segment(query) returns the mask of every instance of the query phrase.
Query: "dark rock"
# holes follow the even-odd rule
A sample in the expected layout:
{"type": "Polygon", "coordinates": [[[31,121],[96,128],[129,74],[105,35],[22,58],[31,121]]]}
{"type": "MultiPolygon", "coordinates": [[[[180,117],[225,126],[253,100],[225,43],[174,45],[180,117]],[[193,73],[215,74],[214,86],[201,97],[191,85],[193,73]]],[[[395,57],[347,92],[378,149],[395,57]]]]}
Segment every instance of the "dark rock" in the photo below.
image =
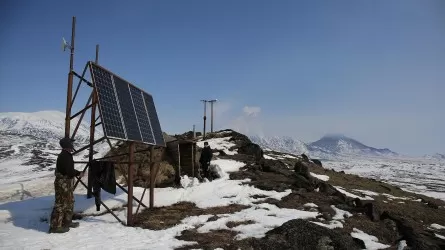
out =
{"type": "Polygon", "coordinates": [[[322,213],[323,219],[324,217],[327,221],[328,220],[332,219],[333,215],[334,217],[336,213],[335,211],[332,207],[325,205],[320,205],[318,208],[321,213],[322,213]]]}
{"type": "Polygon", "coordinates": [[[397,231],[397,226],[396,222],[392,221],[394,220],[389,219],[385,219],[384,221],[383,219],[383,223],[387,229],[388,228],[391,231],[397,231]]]}
{"type": "Polygon", "coordinates": [[[345,171],[340,171],[340,173],[345,174],[345,171]]]}
{"type": "Polygon", "coordinates": [[[338,250],[361,249],[359,244],[357,244],[349,234],[345,232],[333,230],[320,226],[308,221],[300,219],[292,220],[285,223],[279,227],[267,232],[265,237],[260,239],[252,239],[252,245],[253,249],[293,249],[310,250],[308,249],[321,250],[334,249],[338,250]]]}
{"type": "Polygon", "coordinates": [[[219,156],[227,156],[227,154],[223,151],[225,150],[217,150],[217,151],[219,154],[219,156]]]}
{"type": "Polygon", "coordinates": [[[422,203],[424,203],[429,207],[436,209],[439,209],[439,205],[435,202],[431,200],[428,200],[423,198],[421,199],[422,203]]]}
{"type": "Polygon", "coordinates": [[[292,176],[295,174],[291,171],[290,171],[286,164],[280,161],[267,159],[264,159],[260,162],[262,170],[265,172],[272,172],[284,175],[285,176],[292,176]]]}
{"type": "Polygon", "coordinates": [[[335,249],[332,245],[332,241],[330,237],[326,236],[324,236],[320,238],[318,242],[317,247],[316,249],[325,250],[335,250],[335,249]]]}
{"type": "Polygon", "coordinates": [[[246,144],[241,145],[238,149],[238,153],[243,154],[250,155],[254,156],[256,161],[258,161],[263,158],[263,151],[259,145],[254,143],[248,142],[244,143],[246,144]]]}
{"type": "Polygon", "coordinates": [[[332,220],[332,215],[330,213],[326,212],[322,212],[321,217],[328,221],[332,220]]]}
{"type": "Polygon", "coordinates": [[[330,195],[334,195],[339,192],[337,191],[339,190],[337,190],[331,185],[325,182],[320,182],[319,185],[319,192],[325,193],[325,194],[330,195]]]}
{"type": "Polygon", "coordinates": [[[396,224],[399,232],[406,241],[408,246],[412,249],[425,250],[434,250],[445,249],[445,242],[437,238],[433,233],[425,231],[422,223],[409,219],[404,218],[401,216],[386,211],[382,213],[380,220],[384,220],[389,219],[394,221],[396,224]]]}
{"type": "Polygon", "coordinates": [[[377,206],[377,205],[371,202],[370,202],[368,203],[367,203],[363,206],[365,210],[364,211],[367,216],[373,221],[379,221],[380,219],[380,210],[377,206]]]}
{"type": "Polygon", "coordinates": [[[311,177],[309,170],[309,164],[306,162],[304,162],[300,160],[296,162],[294,166],[294,170],[295,174],[301,175],[307,178],[308,179],[312,178],[311,177]]]}
{"type": "Polygon", "coordinates": [[[316,159],[312,159],[312,162],[317,165],[317,166],[322,167],[322,164],[320,160],[316,159]]]}
{"type": "Polygon", "coordinates": [[[302,155],[301,153],[301,157],[302,157],[304,161],[309,162],[309,160],[308,156],[303,153],[302,155]]]}
{"type": "Polygon", "coordinates": [[[357,238],[353,238],[353,241],[359,245],[360,247],[360,249],[367,249],[365,244],[363,240],[357,238]]]}
{"type": "Polygon", "coordinates": [[[313,183],[312,179],[308,179],[302,175],[295,174],[295,180],[294,187],[297,188],[303,188],[307,190],[308,191],[313,191],[315,188],[314,181],[313,183]]]}

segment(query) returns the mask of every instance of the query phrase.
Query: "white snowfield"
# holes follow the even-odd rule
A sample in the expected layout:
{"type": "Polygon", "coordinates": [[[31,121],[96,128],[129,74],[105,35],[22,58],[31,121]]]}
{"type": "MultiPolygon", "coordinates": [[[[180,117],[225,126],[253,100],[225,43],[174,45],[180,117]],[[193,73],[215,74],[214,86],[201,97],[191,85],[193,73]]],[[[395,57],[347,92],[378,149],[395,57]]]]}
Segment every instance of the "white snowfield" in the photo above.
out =
{"type": "MultiPolygon", "coordinates": [[[[281,199],[290,194],[291,190],[281,192],[260,190],[248,184],[249,180],[229,180],[228,172],[239,170],[245,164],[231,160],[218,159],[212,162],[222,177],[211,182],[200,183],[195,179],[184,177],[182,181],[183,188],[155,188],[155,206],[167,206],[183,201],[194,202],[199,208],[204,208],[234,204],[248,205],[248,208],[232,214],[219,215],[217,220],[206,221],[214,215],[205,214],[198,216],[193,216],[183,219],[179,225],[163,230],[152,230],[123,226],[110,214],[98,215],[106,210],[102,207],[100,211],[96,211],[94,199],[85,199],[85,189],[80,187],[75,191],[75,211],[88,215],[80,221],[80,226],[64,234],[48,234],[49,225],[48,223],[54,200],[53,194],[27,199],[21,201],[7,202],[0,204],[0,249],[139,249],[170,249],[196,243],[178,240],[174,237],[180,235],[184,230],[195,229],[202,233],[220,229],[227,229],[226,222],[251,220],[252,224],[238,226],[231,229],[237,232],[236,239],[241,239],[249,237],[264,237],[266,232],[281,225],[287,221],[299,218],[306,219],[318,217],[319,213],[312,210],[318,205],[312,203],[305,205],[312,211],[280,208],[274,205],[258,202],[268,198],[281,199]],[[263,198],[253,198],[259,194],[263,198]]],[[[111,195],[102,190],[102,199],[109,208],[118,208],[127,202],[127,194],[118,189],[117,195],[111,195]]],[[[329,226],[320,222],[313,222],[330,228],[342,227],[343,220],[352,214],[333,207],[337,213],[329,226]]],[[[42,185],[51,186],[53,178],[41,179],[42,185]]],[[[116,212],[121,219],[126,220],[126,209],[116,212]]],[[[135,197],[140,197],[143,192],[143,188],[134,188],[135,197]]],[[[149,197],[145,196],[143,202],[148,205],[149,197]]],[[[138,204],[134,202],[134,212],[138,204]]],[[[376,244],[373,238],[369,243],[376,244]]]]}
{"type": "Polygon", "coordinates": [[[323,168],[333,169],[337,171],[345,171],[345,173],[358,175],[362,177],[371,178],[401,187],[403,190],[424,195],[443,200],[445,200],[445,160],[407,158],[386,158],[384,159],[368,157],[366,158],[351,158],[322,160],[323,168]]]}

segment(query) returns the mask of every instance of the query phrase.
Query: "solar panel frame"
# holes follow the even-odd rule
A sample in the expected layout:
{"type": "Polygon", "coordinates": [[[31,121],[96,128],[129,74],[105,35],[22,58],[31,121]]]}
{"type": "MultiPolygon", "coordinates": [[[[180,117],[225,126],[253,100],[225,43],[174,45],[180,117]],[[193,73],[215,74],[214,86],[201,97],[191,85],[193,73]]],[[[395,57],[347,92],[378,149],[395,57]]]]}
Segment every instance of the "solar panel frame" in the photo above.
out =
{"type": "Polygon", "coordinates": [[[91,75],[94,87],[98,93],[97,98],[98,98],[97,102],[102,120],[102,124],[106,137],[119,140],[140,142],[146,144],[166,147],[165,146],[165,142],[152,95],[147,93],[143,90],[103,67],[91,61],[89,63],[91,75]],[[104,110],[106,115],[110,108],[105,105],[103,96],[99,95],[98,85],[96,84],[97,78],[94,73],[95,68],[110,75],[111,80],[109,84],[111,85],[114,93],[113,97],[114,97],[117,104],[117,110],[119,114],[119,119],[123,132],[124,136],[112,136],[107,129],[111,125],[118,126],[118,124],[106,124],[111,122],[108,116],[104,120],[104,110]],[[124,97],[129,97],[131,101],[132,113],[133,113],[140,137],[134,138],[129,138],[128,131],[129,128],[128,117],[133,115],[125,114],[127,117],[127,124],[125,121],[123,112],[131,112],[127,106],[121,106],[127,101],[128,106],[128,102],[124,97]],[[123,88],[122,81],[126,85],[129,94],[121,93],[123,88]],[[119,87],[116,87],[116,79],[121,82],[119,87]],[[148,103],[150,107],[146,107],[148,103]],[[155,129],[152,128],[154,124],[155,129]],[[143,105],[142,108],[141,101],[143,105]]]}

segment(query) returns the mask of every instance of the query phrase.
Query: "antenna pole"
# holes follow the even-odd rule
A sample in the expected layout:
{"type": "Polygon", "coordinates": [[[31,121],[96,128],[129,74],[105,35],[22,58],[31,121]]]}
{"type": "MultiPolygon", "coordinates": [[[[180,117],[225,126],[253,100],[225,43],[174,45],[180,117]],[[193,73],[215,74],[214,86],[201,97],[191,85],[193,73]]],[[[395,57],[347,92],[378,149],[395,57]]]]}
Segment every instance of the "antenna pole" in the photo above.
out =
{"type": "Polygon", "coordinates": [[[76,18],[74,15],[72,18],[72,31],[70,49],[71,53],[70,54],[70,67],[68,77],[67,101],[66,107],[65,128],[65,137],[69,138],[70,136],[70,122],[72,103],[72,95],[73,75],[73,70],[74,52],[75,30],[76,18]]]}
{"type": "Polygon", "coordinates": [[[205,139],[206,133],[206,106],[208,101],[206,100],[201,100],[204,104],[204,109],[203,124],[203,139],[205,139]]]}
{"type": "Polygon", "coordinates": [[[211,133],[213,133],[213,106],[214,102],[218,101],[215,99],[213,100],[211,100],[209,101],[211,105],[211,133]]]}
{"type": "Polygon", "coordinates": [[[99,52],[99,44],[97,44],[96,47],[96,54],[95,63],[98,64],[99,52]]]}

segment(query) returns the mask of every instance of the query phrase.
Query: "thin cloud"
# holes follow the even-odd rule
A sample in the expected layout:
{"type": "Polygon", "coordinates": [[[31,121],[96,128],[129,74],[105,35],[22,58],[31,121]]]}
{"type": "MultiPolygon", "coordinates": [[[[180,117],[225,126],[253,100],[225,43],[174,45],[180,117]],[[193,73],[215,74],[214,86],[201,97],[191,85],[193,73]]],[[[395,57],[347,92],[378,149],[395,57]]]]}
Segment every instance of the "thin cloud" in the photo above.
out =
{"type": "Polygon", "coordinates": [[[255,117],[259,115],[261,111],[261,108],[257,106],[245,106],[243,109],[244,114],[251,117],[255,117]]]}

